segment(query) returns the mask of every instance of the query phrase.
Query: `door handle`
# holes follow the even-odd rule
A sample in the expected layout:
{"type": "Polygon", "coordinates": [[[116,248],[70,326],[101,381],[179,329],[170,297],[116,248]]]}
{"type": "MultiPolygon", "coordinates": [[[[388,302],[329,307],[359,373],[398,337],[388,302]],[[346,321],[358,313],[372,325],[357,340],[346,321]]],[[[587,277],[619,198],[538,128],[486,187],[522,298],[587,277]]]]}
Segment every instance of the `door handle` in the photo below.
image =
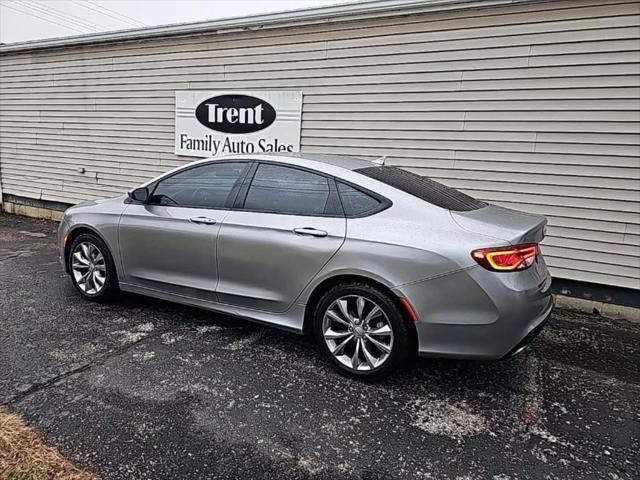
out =
{"type": "Polygon", "coordinates": [[[302,228],[295,228],[294,227],[293,232],[300,235],[319,237],[325,237],[329,234],[326,231],[317,229],[310,227],[304,227],[302,228]]]}
{"type": "Polygon", "coordinates": [[[216,220],[214,219],[209,218],[209,217],[200,216],[198,217],[194,217],[190,218],[191,223],[202,224],[211,225],[216,224],[216,220]]]}

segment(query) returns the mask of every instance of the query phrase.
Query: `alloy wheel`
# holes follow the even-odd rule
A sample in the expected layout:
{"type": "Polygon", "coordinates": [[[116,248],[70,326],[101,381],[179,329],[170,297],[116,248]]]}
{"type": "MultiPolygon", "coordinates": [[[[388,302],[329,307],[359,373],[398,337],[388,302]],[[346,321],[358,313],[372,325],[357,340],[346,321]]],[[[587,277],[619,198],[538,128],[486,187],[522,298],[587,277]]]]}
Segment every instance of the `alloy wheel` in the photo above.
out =
{"type": "Polygon", "coordinates": [[[81,291],[89,295],[96,295],[101,292],[105,285],[106,277],[106,265],[104,257],[96,245],[90,242],[82,242],[77,245],[72,253],[72,261],[71,266],[73,275],[76,282],[81,291]]]}
{"type": "Polygon", "coordinates": [[[392,351],[394,337],[389,319],[380,306],[370,299],[360,295],[347,295],[339,298],[332,303],[325,312],[322,324],[322,333],[327,346],[334,358],[349,369],[357,371],[370,371],[379,368],[389,357],[392,351]]]}

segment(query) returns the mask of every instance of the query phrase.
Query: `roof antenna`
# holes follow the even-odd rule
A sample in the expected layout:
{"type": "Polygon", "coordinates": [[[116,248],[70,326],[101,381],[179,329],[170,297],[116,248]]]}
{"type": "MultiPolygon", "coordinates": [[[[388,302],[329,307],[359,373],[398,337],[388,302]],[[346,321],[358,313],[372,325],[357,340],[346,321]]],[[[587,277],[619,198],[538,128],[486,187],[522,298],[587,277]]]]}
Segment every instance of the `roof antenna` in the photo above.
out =
{"type": "Polygon", "coordinates": [[[385,165],[386,160],[386,156],[382,156],[371,161],[375,164],[381,166],[385,165]]]}

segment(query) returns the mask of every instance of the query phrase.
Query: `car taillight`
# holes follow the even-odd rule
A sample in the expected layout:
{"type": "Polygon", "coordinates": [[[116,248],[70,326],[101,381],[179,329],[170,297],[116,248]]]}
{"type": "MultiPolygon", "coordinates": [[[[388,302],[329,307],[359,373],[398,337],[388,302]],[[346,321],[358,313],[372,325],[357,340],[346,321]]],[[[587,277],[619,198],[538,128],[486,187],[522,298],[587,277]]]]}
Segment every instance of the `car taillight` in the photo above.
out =
{"type": "Polygon", "coordinates": [[[526,244],[524,245],[479,249],[472,251],[471,255],[480,265],[489,270],[503,272],[524,270],[533,264],[539,251],[537,244],[526,244]]]}

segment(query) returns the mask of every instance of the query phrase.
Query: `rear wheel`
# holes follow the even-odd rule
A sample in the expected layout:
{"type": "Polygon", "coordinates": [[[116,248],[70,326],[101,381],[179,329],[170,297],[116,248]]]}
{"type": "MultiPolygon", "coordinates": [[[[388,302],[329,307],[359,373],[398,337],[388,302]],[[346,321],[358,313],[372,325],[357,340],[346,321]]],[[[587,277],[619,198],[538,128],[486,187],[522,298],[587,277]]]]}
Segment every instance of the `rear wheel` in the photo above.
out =
{"type": "Polygon", "coordinates": [[[84,297],[98,301],[105,301],[112,298],[118,290],[116,273],[112,257],[107,247],[101,239],[92,234],[80,234],[72,243],[67,261],[74,286],[84,297]]]}
{"type": "Polygon", "coordinates": [[[317,305],[314,318],[314,332],[317,340],[325,354],[340,372],[348,376],[368,380],[378,380],[392,373],[412,357],[409,326],[393,297],[379,288],[363,283],[349,283],[335,286],[325,293],[320,299],[317,305]]]}

